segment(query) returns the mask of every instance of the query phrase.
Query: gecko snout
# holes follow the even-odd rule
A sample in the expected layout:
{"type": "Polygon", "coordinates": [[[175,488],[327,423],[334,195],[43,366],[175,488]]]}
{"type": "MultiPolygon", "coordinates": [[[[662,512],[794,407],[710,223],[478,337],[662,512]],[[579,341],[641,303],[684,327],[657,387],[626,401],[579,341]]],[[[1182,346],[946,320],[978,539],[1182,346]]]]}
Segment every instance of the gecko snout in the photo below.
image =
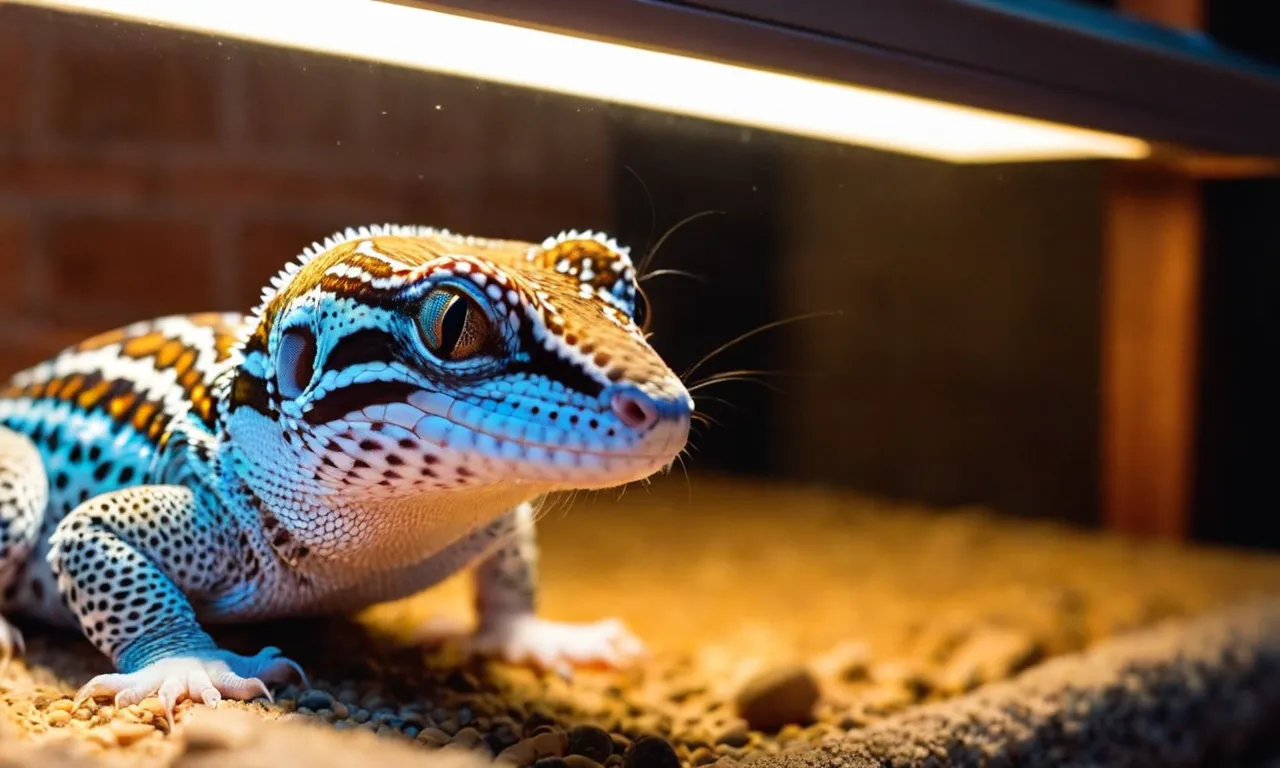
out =
{"type": "Polygon", "coordinates": [[[648,432],[662,422],[674,423],[687,421],[690,415],[690,409],[687,397],[666,397],[652,394],[639,386],[631,383],[622,383],[613,386],[606,393],[610,408],[614,414],[624,426],[639,433],[648,432]]]}
{"type": "Polygon", "coordinates": [[[610,399],[610,404],[614,413],[624,425],[637,431],[644,431],[652,427],[659,420],[659,410],[658,405],[653,398],[635,386],[625,386],[614,391],[610,399]]]}

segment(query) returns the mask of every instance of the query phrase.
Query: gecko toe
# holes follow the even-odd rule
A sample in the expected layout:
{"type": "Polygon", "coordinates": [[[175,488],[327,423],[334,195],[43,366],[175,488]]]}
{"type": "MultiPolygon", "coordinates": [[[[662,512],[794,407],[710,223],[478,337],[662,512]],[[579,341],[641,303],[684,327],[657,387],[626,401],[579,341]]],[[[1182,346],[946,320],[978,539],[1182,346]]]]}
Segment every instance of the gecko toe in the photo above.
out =
{"type": "Polygon", "coordinates": [[[129,706],[152,696],[158,696],[165,708],[168,723],[172,726],[174,706],[184,697],[214,707],[224,698],[248,701],[262,696],[274,702],[265,680],[277,681],[302,672],[296,663],[280,655],[278,649],[269,648],[254,656],[244,656],[226,651],[218,651],[162,659],[133,672],[98,675],[86,683],[77,694],[76,703],[102,696],[113,696],[117,706],[129,706]]]}
{"type": "Polygon", "coordinates": [[[550,621],[534,616],[519,616],[494,622],[480,629],[466,644],[468,652],[497,657],[510,663],[527,665],[571,679],[575,667],[594,666],[613,668],[625,666],[643,655],[643,645],[620,621],[612,619],[594,623],[579,624],[550,621]]]}

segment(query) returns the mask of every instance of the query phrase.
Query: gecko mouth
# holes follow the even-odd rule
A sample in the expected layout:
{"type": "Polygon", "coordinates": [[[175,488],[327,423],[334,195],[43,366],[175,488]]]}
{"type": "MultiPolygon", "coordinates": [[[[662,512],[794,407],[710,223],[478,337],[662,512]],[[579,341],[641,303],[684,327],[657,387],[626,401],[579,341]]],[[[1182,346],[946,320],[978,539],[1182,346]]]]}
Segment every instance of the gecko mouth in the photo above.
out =
{"type": "MultiPolygon", "coordinates": [[[[500,449],[503,444],[508,444],[529,450],[541,450],[550,453],[561,452],[575,456],[665,463],[673,460],[676,450],[654,453],[629,453],[607,450],[595,450],[552,443],[532,442],[508,435],[487,432],[469,425],[431,414],[425,414],[421,421],[432,419],[444,423],[427,425],[422,431],[411,429],[418,437],[441,447],[456,450],[466,449],[471,446],[461,444],[464,434],[477,438],[492,440],[500,449]],[[453,435],[459,435],[459,439],[453,439],[453,435]]],[[[351,412],[343,420],[348,424],[360,424],[373,425],[381,422],[370,417],[365,410],[351,412]]],[[[499,453],[496,458],[523,458],[518,456],[504,456],[499,453]]]]}
{"type": "MultiPolygon", "coordinates": [[[[602,446],[598,448],[565,442],[532,439],[511,429],[487,429],[484,422],[497,417],[494,413],[443,394],[418,391],[406,398],[407,402],[368,406],[348,413],[341,419],[347,423],[390,423],[407,430],[426,442],[457,451],[473,450],[494,458],[517,460],[543,460],[553,464],[563,464],[554,460],[557,454],[579,458],[614,459],[632,462],[661,463],[672,461],[687,439],[689,418],[664,418],[642,434],[634,435],[634,440],[652,444],[656,442],[663,447],[653,452],[617,450],[602,446]]],[[[519,425],[519,429],[570,433],[544,424],[505,417],[509,424],[519,425]]],[[[623,427],[609,427],[610,432],[623,427]]]]}

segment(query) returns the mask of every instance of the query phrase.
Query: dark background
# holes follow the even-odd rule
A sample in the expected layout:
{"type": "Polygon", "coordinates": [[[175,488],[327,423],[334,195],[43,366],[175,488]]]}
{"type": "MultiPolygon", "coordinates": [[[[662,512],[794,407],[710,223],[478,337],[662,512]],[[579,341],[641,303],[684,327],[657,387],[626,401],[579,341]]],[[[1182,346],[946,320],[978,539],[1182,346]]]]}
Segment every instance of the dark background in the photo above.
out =
{"type": "MultiPolygon", "coordinates": [[[[445,226],[471,234],[539,239],[565,228],[605,228],[641,254],[677,222],[704,211],[720,212],[684,224],[658,249],[653,267],[689,270],[706,281],[662,275],[644,284],[654,304],[655,344],[679,372],[727,340],[772,321],[818,311],[842,312],[766,332],[717,356],[693,377],[740,368],[783,372],[766,387],[736,382],[700,391],[699,405],[718,422],[695,437],[690,469],[833,485],[939,505],[982,503],[1013,514],[1097,524],[1103,165],[1085,162],[962,167],[450,78],[13,7],[0,7],[0,268],[0,373],[19,369],[90,333],[165,312],[249,308],[265,278],[312,240],[347,225],[389,220],[445,226]]],[[[1280,433],[1279,310],[1280,180],[1206,182],[1206,249],[1195,533],[1203,539],[1280,547],[1280,526],[1269,482],[1280,433]]],[[[1206,31],[1221,42],[1271,60],[1280,59],[1280,18],[1272,3],[1212,0],[1206,31]]]]}

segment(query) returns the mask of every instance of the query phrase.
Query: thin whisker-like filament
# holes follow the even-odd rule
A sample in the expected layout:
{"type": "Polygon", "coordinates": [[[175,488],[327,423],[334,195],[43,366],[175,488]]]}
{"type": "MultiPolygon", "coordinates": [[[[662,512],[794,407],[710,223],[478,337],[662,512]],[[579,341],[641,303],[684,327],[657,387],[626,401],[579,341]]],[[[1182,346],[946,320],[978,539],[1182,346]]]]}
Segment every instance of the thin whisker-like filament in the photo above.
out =
{"type": "Polygon", "coordinates": [[[809,374],[798,371],[791,371],[760,369],[738,369],[734,370],[722,371],[711,374],[700,380],[693,382],[686,382],[687,386],[698,386],[719,379],[729,377],[752,376],[801,377],[809,374]]]}
{"type": "Polygon", "coordinates": [[[712,402],[736,410],[739,406],[726,399],[703,394],[696,399],[696,403],[712,402]]]}
{"type": "Polygon", "coordinates": [[[690,417],[701,425],[709,428],[713,426],[723,428],[723,423],[707,414],[702,412],[694,412],[690,417]]]}
{"type": "Polygon", "coordinates": [[[705,355],[682,373],[680,377],[684,381],[703,365],[717,355],[738,344],[766,331],[782,326],[810,319],[827,316],[837,316],[843,314],[839,311],[825,311],[804,314],[771,322],[744,333],[726,342],[705,355]]]}
{"type": "Polygon", "coordinates": [[[684,226],[698,219],[711,215],[724,214],[724,211],[712,210],[706,210],[686,217],[668,229],[649,250],[636,268],[638,275],[644,275],[655,255],[669,237],[684,226]]]}
{"type": "Polygon", "coordinates": [[[676,455],[676,459],[679,463],[686,480],[688,499],[689,504],[692,505],[693,501],[692,494],[692,486],[690,477],[681,452],[676,455]]]}
{"type": "Polygon", "coordinates": [[[633,169],[630,165],[624,165],[624,168],[636,179],[644,193],[648,202],[650,211],[650,224],[646,240],[645,250],[648,252],[649,244],[652,240],[653,233],[656,228],[656,223],[657,215],[655,202],[647,186],[637,171],[633,169]]]}
{"type": "Polygon", "coordinates": [[[691,393],[710,386],[731,382],[745,382],[754,384],[765,387],[777,393],[783,393],[782,389],[768,382],[749,377],[741,376],[725,376],[704,381],[697,385],[686,388],[691,393]]]}
{"type": "Polygon", "coordinates": [[[665,268],[655,270],[644,275],[638,279],[638,282],[643,282],[655,277],[670,275],[683,276],[705,283],[709,282],[705,278],[695,273],[677,269],[665,268]]]}

